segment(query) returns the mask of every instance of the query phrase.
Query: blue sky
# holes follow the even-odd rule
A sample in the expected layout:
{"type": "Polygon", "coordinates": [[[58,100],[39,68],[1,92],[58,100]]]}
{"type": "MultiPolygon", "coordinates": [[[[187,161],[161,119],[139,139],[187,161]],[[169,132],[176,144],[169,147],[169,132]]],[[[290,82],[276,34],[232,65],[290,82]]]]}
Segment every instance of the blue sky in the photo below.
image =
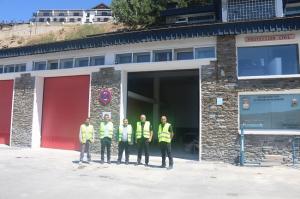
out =
{"type": "Polygon", "coordinates": [[[96,5],[102,2],[107,4],[109,5],[111,1],[112,0],[56,0],[0,0],[0,21],[23,20],[29,20],[31,17],[33,12],[34,12],[39,9],[86,9],[91,8],[96,5]]]}

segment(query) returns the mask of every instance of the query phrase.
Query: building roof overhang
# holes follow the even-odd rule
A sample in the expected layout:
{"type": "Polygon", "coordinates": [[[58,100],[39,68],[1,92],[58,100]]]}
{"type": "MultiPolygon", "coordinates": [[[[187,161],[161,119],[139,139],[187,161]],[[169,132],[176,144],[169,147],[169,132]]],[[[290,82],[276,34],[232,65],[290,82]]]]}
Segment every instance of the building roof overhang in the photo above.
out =
{"type": "Polygon", "coordinates": [[[293,17],[288,17],[264,20],[222,23],[204,24],[170,26],[132,31],[115,32],[96,35],[80,39],[48,43],[14,48],[0,49],[0,59],[12,57],[24,56],[59,52],[84,49],[105,47],[110,46],[149,42],[168,40],[172,40],[190,38],[216,36],[234,35],[245,34],[258,33],[279,32],[300,30],[300,16],[293,17]]]}

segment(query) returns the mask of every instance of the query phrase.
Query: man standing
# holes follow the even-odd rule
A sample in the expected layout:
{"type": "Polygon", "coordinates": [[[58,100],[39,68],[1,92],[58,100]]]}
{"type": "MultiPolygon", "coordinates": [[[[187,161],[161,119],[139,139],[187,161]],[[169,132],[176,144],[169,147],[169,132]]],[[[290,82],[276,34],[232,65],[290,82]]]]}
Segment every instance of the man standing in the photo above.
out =
{"type": "Polygon", "coordinates": [[[174,134],[173,131],[171,124],[167,122],[167,118],[166,116],[162,116],[161,118],[161,122],[158,129],[158,138],[161,151],[162,159],[162,166],[160,167],[165,168],[166,166],[166,153],[167,153],[169,160],[169,169],[172,169],[173,167],[173,158],[171,152],[171,141],[173,137],[174,134]]]}
{"type": "Polygon", "coordinates": [[[137,164],[135,165],[139,165],[141,164],[142,152],[144,148],[145,154],[145,166],[148,166],[149,160],[149,143],[150,143],[152,139],[153,133],[152,127],[149,121],[146,121],[146,117],[143,113],[140,117],[140,121],[138,123],[137,121],[136,132],[136,142],[138,146],[138,153],[137,164]]]}
{"type": "Polygon", "coordinates": [[[118,139],[119,143],[118,148],[119,152],[118,153],[118,159],[117,164],[120,164],[122,157],[124,149],[125,151],[125,164],[128,165],[129,163],[129,145],[131,144],[132,140],[132,127],[129,123],[128,125],[128,119],[124,119],[123,121],[123,125],[121,125],[119,126],[118,135],[118,139]]]}
{"type": "Polygon", "coordinates": [[[90,149],[91,145],[94,141],[94,129],[93,125],[90,124],[90,118],[87,118],[85,122],[85,123],[80,126],[79,139],[81,145],[80,158],[80,162],[78,163],[82,163],[84,156],[85,151],[87,152],[87,156],[88,164],[91,160],[90,149]]]}
{"type": "Polygon", "coordinates": [[[111,144],[113,136],[113,124],[110,120],[110,118],[108,114],[105,114],[104,117],[104,122],[101,122],[100,124],[99,133],[100,131],[101,149],[101,163],[104,163],[104,155],[105,147],[107,150],[107,163],[110,164],[111,148],[111,144]]]}

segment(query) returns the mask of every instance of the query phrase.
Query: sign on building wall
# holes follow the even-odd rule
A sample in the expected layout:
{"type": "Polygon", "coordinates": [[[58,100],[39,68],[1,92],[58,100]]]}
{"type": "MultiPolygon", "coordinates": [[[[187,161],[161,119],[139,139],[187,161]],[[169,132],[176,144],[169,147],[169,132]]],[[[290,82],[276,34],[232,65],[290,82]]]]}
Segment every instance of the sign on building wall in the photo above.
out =
{"type": "Polygon", "coordinates": [[[267,41],[284,40],[288,40],[295,39],[295,34],[283,34],[279,35],[272,35],[256,36],[251,36],[245,37],[245,42],[258,42],[267,41]]]}
{"type": "Polygon", "coordinates": [[[100,90],[99,96],[99,100],[100,104],[102,104],[104,106],[108,105],[111,102],[112,98],[112,94],[110,90],[106,88],[104,88],[100,90]]]}
{"type": "Polygon", "coordinates": [[[286,129],[291,130],[300,130],[300,108],[298,102],[300,99],[300,94],[297,93],[293,94],[283,94],[251,95],[240,95],[240,124],[244,124],[247,129],[254,129],[277,130],[281,129],[282,130],[286,129]]]}

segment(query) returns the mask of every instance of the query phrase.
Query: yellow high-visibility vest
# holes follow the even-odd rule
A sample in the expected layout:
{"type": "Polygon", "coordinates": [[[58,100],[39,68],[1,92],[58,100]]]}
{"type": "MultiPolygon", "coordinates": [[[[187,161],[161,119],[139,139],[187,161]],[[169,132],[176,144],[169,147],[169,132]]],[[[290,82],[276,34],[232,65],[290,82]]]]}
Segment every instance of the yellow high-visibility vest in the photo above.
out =
{"type": "MultiPolygon", "coordinates": [[[[132,127],[129,123],[127,126],[127,141],[130,143],[132,140],[132,127]]],[[[119,142],[122,141],[123,135],[123,131],[124,127],[125,126],[121,125],[119,127],[119,136],[118,138],[119,142]]]]}
{"type": "Polygon", "coordinates": [[[158,133],[158,138],[159,142],[164,142],[171,143],[171,133],[173,133],[169,131],[169,129],[171,125],[170,123],[166,123],[163,128],[161,123],[159,126],[158,133]]]}
{"type": "Polygon", "coordinates": [[[80,128],[81,132],[81,139],[82,143],[86,143],[87,140],[92,141],[93,139],[94,127],[92,125],[88,125],[88,126],[84,124],[82,124],[80,128]]]}
{"type": "MultiPolygon", "coordinates": [[[[148,138],[149,140],[150,136],[150,122],[148,121],[146,121],[144,125],[143,132],[143,136],[144,138],[148,138]]],[[[137,122],[136,135],[136,139],[138,139],[142,138],[142,127],[141,122],[137,122]]]]}
{"type": "Polygon", "coordinates": [[[99,129],[100,135],[100,139],[103,139],[105,137],[111,138],[112,140],[113,134],[113,124],[112,122],[108,122],[106,125],[105,122],[101,122],[100,125],[99,129]],[[108,128],[109,132],[108,136],[105,136],[105,126],[108,125],[108,128]]]}

